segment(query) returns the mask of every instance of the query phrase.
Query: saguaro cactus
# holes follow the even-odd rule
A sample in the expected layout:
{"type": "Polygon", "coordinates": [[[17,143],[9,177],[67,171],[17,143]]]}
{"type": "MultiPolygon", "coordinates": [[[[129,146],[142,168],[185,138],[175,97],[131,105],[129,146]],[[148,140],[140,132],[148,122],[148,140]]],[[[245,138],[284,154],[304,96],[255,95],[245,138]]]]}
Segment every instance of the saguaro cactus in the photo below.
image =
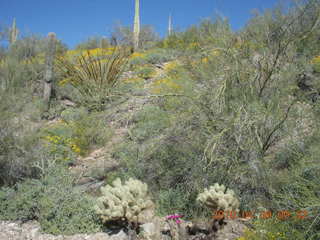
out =
{"type": "Polygon", "coordinates": [[[16,22],[15,18],[14,18],[11,29],[10,30],[10,35],[9,40],[10,44],[13,44],[17,39],[19,32],[19,31],[16,26],[16,22]]]}
{"type": "MultiPolygon", "coordinates": [[[[56,37],[55,33],[49,33],[48,36],[48,45],[46,55],[45,69],[44,82],[44,91],[43,98],[45,106],[44,112],[45,114],[48,112],[50,105],[50,99],[52,94],[53,76],[53,70],[54,62],[56,47],[56,37]]],[[[45,115],[42,116],[45,117],[45,115]]]]}
{"type": "Polygon", "coordinates": [[[140,27],[140,0],[135,0],[135,11],[134,24],[133,37],[134,47],[134,51],[137,51],[139,47],[139,43],[140,27]]]}
{"type": "Polygon", "coordinates": [[[168,35],[170,36],[172,33],[172,18],[170,13],[169,17],[168,26],[168,35]]]}

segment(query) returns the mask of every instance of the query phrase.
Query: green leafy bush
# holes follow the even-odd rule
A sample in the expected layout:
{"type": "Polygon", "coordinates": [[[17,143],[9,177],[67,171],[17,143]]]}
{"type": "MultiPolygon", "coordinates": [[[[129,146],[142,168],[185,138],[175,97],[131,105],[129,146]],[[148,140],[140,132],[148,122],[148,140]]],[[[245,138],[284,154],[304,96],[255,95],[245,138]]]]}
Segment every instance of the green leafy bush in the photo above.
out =
{"type": "Polygon", "coordinates": [[[1,111],[0,121],[0,186],[3,184],[10,185],[25,177],[33,177],[37,176],[37,171],[34,166],[40,159],[46,155],[45,151],[42,149],[37,133],[39,126],[40,112],[38,106],[39,102],[37,98],[32,98],[29,91],[26,88],[25,92],[19,92],[19,94],[14,94],[8,93],[0,94],[0,113],[1,111]]]}
{"type": "Polygon", "coordinates": [[[177,52],[173,51],[169,51],[165,49],[154,49],[147,52],[146,51],[146,55],[145,59],[147,63],[152,64],[157,64],[167,62],[177,57],[177,52]]]}
{"type": "Polygon", "coordinates": [[[156,136],[165,128],[169,125],[170,121],[167,113],[158,107],[156,106],[146,106],[143,110],[137,113],[134,117],[133,121],[137,122],[132,130],[132,135],[139,140],[143,140],[150,137],[155,136],[156,136]]]}
{"type": "Polygon", "coordinates": [[[162,216],[167,215],[174,213],[183,213],[186,217],[191,218],[198,215],[203,212],[202,206],[192,204],[196,201],[196,192],[191,193],[186,190],[185,186],[180,187],[178,186],[173,188],[160,190],[157,194],[157,213],[162,216]]]}
{"type": "Polygon", "coordinates": [[[1,219],[6,220],[21,220],[25,221],[32,220],[38,220],[44,232],[55,234],[68,234],[96,232],[100,230],[99,222],[93,210],[92,205],[93,200],[82,193],[77,191],[73,187],[73,179],[63,166],[53,165],[42,172],[45,174],[39,179],[28,179],[16,185],[15,189],[11,188],[2,188],[0,191],[0,207],[1,219]]]}
{"type": "Polygon", "coordinates": [[[138,68],[140,69],[135,72],[138,76],[139,77],[144,79],[147,80],[155,76],[155,72],[154,68],[146,66],[147,67],[138,68]]]}

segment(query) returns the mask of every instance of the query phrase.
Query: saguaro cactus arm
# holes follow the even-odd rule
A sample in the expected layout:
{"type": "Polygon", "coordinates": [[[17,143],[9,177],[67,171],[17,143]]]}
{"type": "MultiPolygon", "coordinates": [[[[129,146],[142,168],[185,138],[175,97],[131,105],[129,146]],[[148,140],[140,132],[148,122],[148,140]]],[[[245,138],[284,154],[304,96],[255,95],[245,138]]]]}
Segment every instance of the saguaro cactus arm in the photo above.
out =
{"type": "Polygon", "coordinates": [[[139,47],[139,43],[140,27],[140,0],[135,0],[135,9],[134,26],[133,36],[134,46],[134,51],[137,51],[139,47]]]}

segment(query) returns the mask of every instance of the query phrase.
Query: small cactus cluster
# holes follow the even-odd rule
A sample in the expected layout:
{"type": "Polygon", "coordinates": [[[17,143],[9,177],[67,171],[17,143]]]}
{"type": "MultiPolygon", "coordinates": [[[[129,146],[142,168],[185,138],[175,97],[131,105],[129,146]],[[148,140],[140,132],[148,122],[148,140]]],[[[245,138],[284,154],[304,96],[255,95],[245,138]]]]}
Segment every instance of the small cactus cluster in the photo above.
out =
{"type": "Polygon", "coordinates": [[[112,186],[108,185],[101,188],[102,197],[98,198],[97,203],[95,206],[96,213],[101,217],[103,224],[109,221],[126,220],[129,222],[137,223],[139,214],[144,210],[153,208],[154,204],[147,196],[147,185],[138,180],[135,180],[131,178],[123,184],[119,178],[112,182],[112,186]]]}
{"type": "Polygon", "coordinates": [[[239,202],[235,195],[233,190],[229,189],[225,189],[227,188],[223,185],[220,185],[217,183],[215,183],[214,186],[210,186],[209,190],[205,188],[204,192],[199,194],[197,198],[197,201],[209,208],[213,210],[232,211],[239,211],[239,202]]]}

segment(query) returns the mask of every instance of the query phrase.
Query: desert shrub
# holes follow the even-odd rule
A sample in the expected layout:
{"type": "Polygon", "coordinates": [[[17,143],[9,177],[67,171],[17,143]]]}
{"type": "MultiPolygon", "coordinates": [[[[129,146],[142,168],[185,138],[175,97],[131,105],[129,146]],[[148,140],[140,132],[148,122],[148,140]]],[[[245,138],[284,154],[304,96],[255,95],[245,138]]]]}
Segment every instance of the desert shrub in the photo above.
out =
{"type": "Polygon", "coordinates": [[[1,216],[2,220],[20,220],[24,221],[33,220],[37,218],[38,214],[37,204],[37,200],[40,196],[42,194],[42,190],[41,186],[37,180],[27,180],[23,183],[18,183],[16,186],[16,191],[12,188],[5,188],[1,189],[1,216]]]}
{"type": "Polygon", "coordinates": [[[146,55],[145,53],[141,52],[137,52],[133,53],[130,57],[129,63],[130,69],[134,69],[133,70],[142,65],[143,65],[147,64],[146,55]]]}
{"type": "Polygon", "coordinates": [[[146,139],[146,138],[155,137],[159,135],[163,129],[165,129],[170,123],[170,121],[167,113],[161,109],[157,106],[146,106],[143,110],[139,112],[134,116],[133,121],[137,122],[134,126],[131,132],[134,137],[140,141],[146,139]]]}
{"type": "Polygon", "coordinates": [[[167,62],[171,60],[172,60],[178,56],[178,54],[176,51],[163,49],[152,49],[154,50],[149,50],[146,54],[145,60],[150,64],[157,64],[167,62]]]}
{"type": "Polygon", "coordinates": [[[15,188],[2,188],[0,192],[1,208],[0,206],[1,219],[6,220],[38,220],[43,231],[53,234],[69,234],[95,232],[100,230],[99,222],[93,211],[92,204],[93,199],[91,199],[80,192],[77,192],[73,187],[73,179],[64,167],[56,165],[51,165],[50,167],[43,169],[42,176],[40,179],[28,179],[17,184],[15,188]]]}
{"type": "MultiPolygon", "coordinates": [[[[27,36],[17,40],[14,44],[10,49],[10,54],[20,60],[24,60],[33,58],[38,56],[39,55],[44,53],[47,46],[46,41],[46,39],[40,36],[36,35],[32,34],[34,35],[27,36]]],[[[57,54],[59,55],[64,53],[67,49],[66,45],[64,44],[59,40],[57,40],[57,54]]]]}
{"type": "Polygon", "coordinates": [[[42,157],[47,156],[39,141],[38,133],[40,116],[39,106],[41,101],[35,97],[33,98],[28,88],[23,92],[19,91],[19,94],[6,93],[0,94],[0,110],[1,114],[0,119],[0,170],[0,184],[10,185],[25,177],[32,177],[37,176],[37,170],[35,169],[35,165],[42,157]]]}
{"type": "Polygon", "coordinates": [[[66,122],[70,122],[79,120],[89,113],[87,109],[83,107],[78,107],[80,108],[68,108],[62,111],[61,114],[61,119],[66,122]]]}
{"type": "MultiPolygon", "coordinates": [[[[111,43],[112,43],[116,45],[129,46],[133,46],[133,33],[131,27],[118,25],[114,27],[114,31],[111,34],[111,43]]],[[[157,33],[156,33],[151,25],[142,25],[140,30],[139,41],[139,48],[144,50],[147,49],[151,48],[156,44],[159,39],[159,37],[157,33]]]]}
{"type": "Polygon", "coordinates": [[[195,192],[191,193],[185,190],[185,187],[178,186],[168,189],[161,189],[157,194],[157,213],[161,216],[167,215],[175,213],[183,213],[185,217],[190,218],[198,215],[203,212],[202,207],[198,205],[194,205],[197,196],[195,192]]]}
{"type": "Polygon", "coordinates": [[[228,20],[217,16],[212,19],[209,18],[202,21],[198,25],[194,25],[190,27],[185,31],[181,32],[175,32],[166,38],[157,45],[165,49],[174,49],[179,51],[183,55],[188,55],[191,53],[193,54],[202,52],[207,50],[208,47],[219,47],[223,46],[227,42],[231,42],[233,38],[233,34],[228,20]]]}
{"type": "MultiPolygon", "coordinates": [[[[147,183],[154,195],[155,199],[159,199],[160,206],[159,207],[161,213],[172,214],[173,209],[189,216],[195,214],[199,214],[198,207],[195,206],[195,200],[202,184],[203,176],[202,168],[197,167],[201,158],[201,152],[200,147],[202,143],[199,138],[195,134],[188,131],[189,127],[181,126],[181,129],[169,128],[162,130],[161,135],[157,137],[157,131],[153,137],[136,139],[133,130],[129,141],[118,147],[115,156],[124,165],[124,174],[128,176],[133,176],[139,179],[143,179],[147,183]],[[172,204],[170,209],[168,202],[173,202],[176,197],[176,203],[172,204]],[[171,189],[167,192],[163,189],[171,189]]],[[[144,126],[147,123],[137,123],[144,126]]]]}
{"type": "Polygon", "coordinates": [[[82,116],[79,120],[69,123],[71,127],[73,134],[72,134],[76,140],[76,143],[82,150],[81,154],[84,154],[95,147],[99,147],[104,146],[109,139],[111,137],[112,133],[110,129],[106,127],[105,121],[102,115],[98,113],[94,113],[87,116],[82,116]]]}
{"type": "Polygon", "coordinates": [[[27,64],[23,62],[17,58],[9,55],[1,61],[0,66],[0,73],[1,91],[8,91],[12,93],[17,93],[19,90],[27,88],[32,89],[39,87],[36,83],[40,78],[41,70],[41,66],[35,63],[33,64],[27,64]]]}
{"type": "Polygon", "coordinates": [[[143,79],[147,80],[154,77],[156,74],[155,69],[150,66],[143,66],[141,67],[136,71],[135,72],[139,78],[143,78],[143,79]]]}
{"type": "MultiPolygon", "coordinates": [[[[33,35],[31,36],[27,36],[18,40],[7,50],[5,55],[1,58],[0,65],[0,90],[9,91],[16,94],[20,90],[24,90],[29,89],[32,91],[32,95],[42,96],[42,82],[44,71],[44,55],[46,48],[46,39],[38,36],[33,35]]],[[[60,55],[66,51],[66,47],[58,39],[57,44],[57,54],[60,55]]]]}
{"type": "Polygon", "coordinates": [[[185,68],[176,61],[169,61],[171,62],[167,62],[164,66],[164,72],[156,78],[156,80],[152,82],[151,88],[151,92],[157,94],[165,94],[163,95],[171,94],[186,95],[192,88],[194,84],[190,81],[190,77],[188,72],[187,72],[185,68]]]}
{"type": "Polygon", "coordinates": [[[244,235],[237,240],[255,240],[262,239],[271,240],[276,239],[282,240],[297,239],[302,240],[307,239],[314,240],[318,238],[320,234],[316,233],[310,234],[307,226],[301,227],[301,224],[305,224],[310,221],[304,219],[300,219],[295,216],[291,216],[287,218],[278,217],[274,216],[267,219],[254,219],[253,224],[255,230],[247,230],[244,235]]]}
{"type": "Polygon", "coordinates": [[[58,158],[63,162],[72,162],[77,155],[85,155],[90,150],[95,147],[99,147],[104,145],[111,135],[111,131],[106,127],[103,119],[99,113],[92,113],[88,115],[87,111],[84,108],[81,112],[80,108],[78,111],[71,111],[73,115],[66,117],[66,112],[62,115],[64,116],[63,120],[44,129],[42,135],[45,142],[51,155],[55,155],[58,160],[58,158]]]}
{"type": "Polygon", "coordinates": [[[155,49],[151,49],[147,51],[141,53],[137,52],[132,55],[131,55],[129,63],[130,67],[129,68],[134,70],[140,66],[150,64],[159,64],[167,62],[176,58],[179,56],[179,52],[172,49],[168,49],[156,48],[155,49]]]}
{"type": "Polygon", "coordinates": [[[98,36],[96,37],[91,37],[84,41],[76,45],[75,48],[77,50],[86,50],[100,48],[108,48],[110,45],[109,40],[103,37],[98,37],[98,36]]]}

